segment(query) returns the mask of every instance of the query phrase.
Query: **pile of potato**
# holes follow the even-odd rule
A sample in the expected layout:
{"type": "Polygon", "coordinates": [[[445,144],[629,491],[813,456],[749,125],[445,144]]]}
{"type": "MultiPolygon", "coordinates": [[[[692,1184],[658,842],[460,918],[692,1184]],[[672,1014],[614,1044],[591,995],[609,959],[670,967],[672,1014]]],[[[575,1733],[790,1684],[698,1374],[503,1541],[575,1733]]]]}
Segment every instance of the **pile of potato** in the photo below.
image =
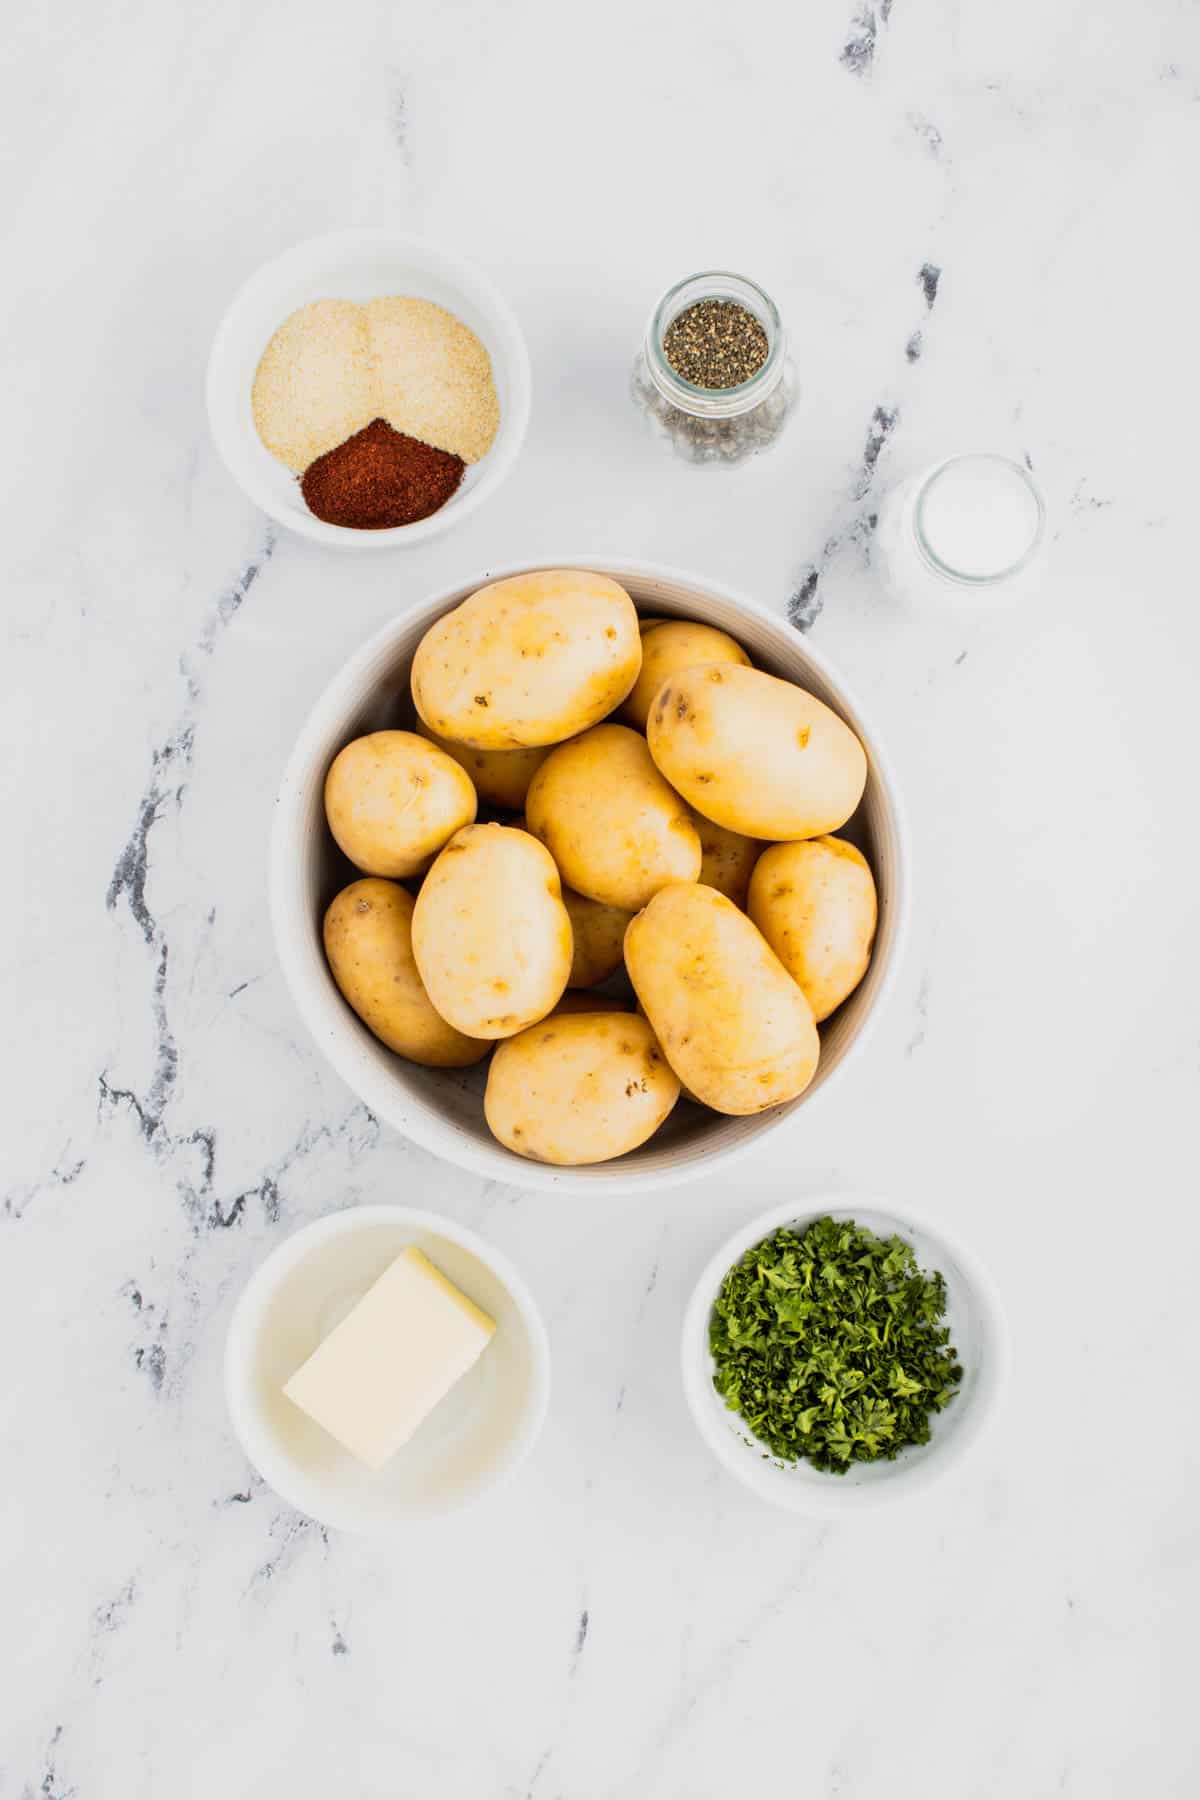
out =
{"type": "Polygon", "coordinates": [[[857,809],[867,776],[862,744],[839,717],[805,690],[756,669],[731,637],[705,624],[638,617],[630,596],[612,579],[580,571],[544,571],[487,585],[433,625],[419,644],[410,676],[418,728],[374,732],[345,746],[328,769],[324,802],[333,838],[364,877],[337,894],[324,917],[324,946],[337,987],[370,1030],[395,1052],[429,1067],[467,1067],[493,1051],[484,1104],[490,1131],[514,1153],[558,1165],[619,1157],[651,1138],[681,1096],[725,1114],[751,1114],[794,1098],[811,1082],[821,1050],[817,1027],[860,982],[869,963],[878,909],[872,872],[859,850],[833,834],[857,809]],[[624,964],[639,1008],[594,990],[624,964]],[[513,821],[476,823],[480,805],[513,821]]]}

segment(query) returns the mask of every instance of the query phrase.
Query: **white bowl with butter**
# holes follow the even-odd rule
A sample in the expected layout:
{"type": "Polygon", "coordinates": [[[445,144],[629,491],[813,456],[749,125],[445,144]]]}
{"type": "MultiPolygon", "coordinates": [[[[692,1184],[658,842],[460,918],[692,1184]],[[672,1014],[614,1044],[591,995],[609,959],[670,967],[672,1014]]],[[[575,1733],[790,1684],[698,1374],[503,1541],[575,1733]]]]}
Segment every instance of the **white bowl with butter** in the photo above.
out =
{"type": "Polygon", "coordinates": [[[506,1258],[471,1231],[440,1215],[400,1206],[374,1205],[347,1209],[302,1228],[277,1248],[250,1279],[235,1308],[226,1345],[225,1388],[231,1423],[246,1455],[269,1486],[297,1509],[329,1527],[365,1535],[392,1535],[473,1501],[515,1469],[532,1447],[544,1419],[549,1396],[549,1348],[540,1313],[526,1285],[506,1258]],[[417,1417],[421,1421],[398,1449],[392,1446],[417,1417]]]}

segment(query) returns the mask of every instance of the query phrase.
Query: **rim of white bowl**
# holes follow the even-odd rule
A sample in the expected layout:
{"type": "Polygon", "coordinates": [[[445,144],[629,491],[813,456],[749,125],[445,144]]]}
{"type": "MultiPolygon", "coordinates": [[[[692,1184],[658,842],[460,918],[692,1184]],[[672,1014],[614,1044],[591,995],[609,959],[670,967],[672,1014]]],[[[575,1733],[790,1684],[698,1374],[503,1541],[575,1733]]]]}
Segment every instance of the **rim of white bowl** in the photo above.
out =
{"type": "MultiPolygon", "coordinates": [[[[689,1158],[682,1168],[622,1172],[621,1159],[576,1169],[527,1161],[500,1146],[477,1147],[452,1125],[403,1102],[392,1079],[370,1063],[350,1034],[344,1006],[324,969],[320,983],[311,980],[311,924],[293,903],[292,839],[300,790],[330,724],[357,690],[361,678],[394,638],[406,635],[423,615],[431,622],[446,610],[450,597],[484,584],[547,568],[591,569],[621,579],[684,584],[721,596],[775,629],[789,635],[796,629],[783,617],[729,585],[672,565],[590,554],[538,558],[491,568],[474,578],[446,585],[394,617],[355,651],[317,697],[288,760],[275,802],[269,854],[269,902],[277,956],[292,1000],[314,1043],[350,1090],[405,1137],[458,1166],[511,1187],[555,1191],[587,1185],[596,1192],[661,1189],[704,1178],[746,1154],[765,1136],[795,1125],[804,1108],[774,1119],[765,1114],[763,1131],[708,1152],[701,1167],[689,1158]]],[[[896,987],[906,951],[911,911],[909,829],[891,758],[872,730],[867,728],[873,769],[885,791],[897,841],[896,880],[888,896],[893,918],[891,955],[870,1009],[837,1065],[804,1101],[805,1108],[824,1100],[871,1040],[896,987]]],[[[854,691],[805,637],[803,652],[862,727],[863,710],[854,691]]]]}
{"type": "Polygon", "coordinates": [[[222,1378],[231,1430],[250,1464],[279,1497],[305,1515],[329,1527],[362,1537],[389,1537],[420,1528],[425,1523],[465,1510],[509,1479],[528,1456],[542,1430],[549,1408],[551,1356],[547,1330],[533,1293],[508,1257],[474,1231],[443,1214],[398,1204],[374,1203],[347,1207],[299,1227],[271,1250],[249,1277],[236,1302],[226,1334],[222,1378]],[[255,1421],[245,1390],[252,1350],[264,1310],[286,1276],[323,1243],[363,1227],[384,1222],[439,1234],[472,1255],[498,1278],[514,1302],[529,1337],[532,1353],[531,1399],[518,1430],[485,1480],[448,1506],[370,1525],[335,1506],[315,1511],[302,1483],[293,1486],[294,1463],[277,1449],[273,1437],[255,1421]]]}
{"type": "Polygon", "coordinates": [[[687,1407],[704,1443],[729,1474],[758,1498],[785,1511],[822,1517],[874,1510],[921,1493],[962,1463],[998,1410],[1007,1385],[1011,1356],[1007,1319],[998,1288],[984,1264],[941,1224],[905,1207],[902,1213],[874,1194],[805,1195],[770,1208],[737,1229],[712,1253],[695,1284],[685,1309],[680,1340],[681,1375],[687,1407]],[[744,1446],[713,1407],[711,1355],[708,1348],[708,1324],[719,1287],[729,1269],[756,1243],[786,1224],[802,1228],[821,1217],[862,1220],[868,1230],[887,1220],[903,1237],[926,1239],[959,1268],[977,1302],[990,1347],[980,1386],[952,1432],[933,1452],[900,1473],[903,1454],[897,1460],[895,1477],[862,1486],[847,1486],[842,1478],[830,1473],[827,1484],[797,1485],[786,1493],[751,1478],[760,1466],[743,1455],[744,1446]]]}
{"type": "Polygon", "coordinates": [[[412,546],[430,539],[470,516],[499,487],[517,461],[527,435],[532,403],[532,371],[527,342],[514,309],[495,283],[472,262],[423,237],[379,227],[347,228],[300,241],[258,267],[237,289],[216,330],[208,358],[205,389],[210,433],[223,463],[234,482],[252,502],[283,528],[331,548],[361,552],[412,546]],[[244,458],[234,431],[228,429],[221,400],[227,389],[225,364],[243,312],[294,263],[300,268],[319,250],[337,254],[386,247],[421,263],[449,282],[458,285],[489,314],[503,339],[504,365],[512,390],[497,439],[488,452],[478,481],[427,518],[404,526],[380,530],[361,530],[334,525],[303,511],[285,513],[253,465],[244,458]]]}

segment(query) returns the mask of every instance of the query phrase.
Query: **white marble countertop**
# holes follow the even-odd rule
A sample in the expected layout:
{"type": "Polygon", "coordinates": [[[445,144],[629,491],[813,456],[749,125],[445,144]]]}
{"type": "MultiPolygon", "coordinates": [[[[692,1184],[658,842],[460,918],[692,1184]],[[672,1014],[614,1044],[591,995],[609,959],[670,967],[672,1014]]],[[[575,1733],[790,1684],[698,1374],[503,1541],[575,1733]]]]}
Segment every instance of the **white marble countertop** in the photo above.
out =
{"type": "Polygon", "coordinates": [[[4,1195],[0,1215],[3,1640],[0,1794],[63,1800],[355,1795],[448,1800],[719,1800],[768,1790],[849,1800],[1179,1796],[1195,1791],[1197,1039],[1194,516],[1200,34],[1184,0],[838,4],[752,9],[622,0],[591,13],[541,0],[88,6],[72,1],[26,12],[7,61],[11,161],[3,290],[5,559],[4,1195]],[[917,875],[914,939],[897,998],[853,1077],[727,1177],[646,1199],[579,1204],[481,1183],[404,1143],[357,1106],[308,1043],[275,968],[264,899],[265,840],[274,786],[301,718],[340,659],[407,600],[499,562],[587,549],[686,565],[804,611],[887,734],[911,807],[917,875]],[[362,1199],[409,1200],[451,1212],[514,1256],[545,1307],[556,1384],[548,1428],[516,1481],[479,1509],[394,1546],[325,1535],[253,1479],[225,1423],[222,1336],[243,1279],[292,1227],[362,1199]],[[270,530],[233,488],[206,437],[201,386],[209,336],[234,286],[263,258],[315,231],[377,221],[443,239],[494,273],[527,327],[537,381],[530,441],[510,484],[462,528],[415,552],[345,560],[270,530]],[[710,1248],[753,1209],[826,1191],[879,1194],[947,1221],[994,1270],[1017,1346],[1008,1409],[965,1467],[912,1505],[824,1526],[765,1510],[714,1465],[685,1414],[676,1365],[682,1303],[710,1248]],[[773,291],[791,329],[804,401],[776,452],[734,473],[673,464],[627,401],[629,357],[652,299],[675,277],[712,262],[745,269],[773,291]],[[884,486],[946,450],[983,446],[1029,454],[1054,510],[1051,579],[1037,608],[991,622],[906,618],[883,598],[870,566],[870,515],[884,486]]]}

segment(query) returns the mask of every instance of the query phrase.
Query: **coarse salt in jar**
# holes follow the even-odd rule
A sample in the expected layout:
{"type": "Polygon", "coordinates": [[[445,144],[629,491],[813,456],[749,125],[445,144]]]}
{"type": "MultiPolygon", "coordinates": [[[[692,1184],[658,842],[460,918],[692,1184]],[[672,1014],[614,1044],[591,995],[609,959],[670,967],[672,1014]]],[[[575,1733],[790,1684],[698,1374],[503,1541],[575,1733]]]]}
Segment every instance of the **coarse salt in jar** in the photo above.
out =
{"type": "Polygon", "coordinates": [[[696,463],[736,463],[775,444],[795,403],[797,385],[777,307],[764,290],[746,278],[723,270],[690,276],[667,291],[654,310],[632,369],[632,395],[658,434],[681,458],[696,463]]]}
{"type": "Polygon", "coordinates": [[[1024,597],[1035,589],[1041,578],[1046,513],[1043,498],[1030,472],[1020,464],[994,452],[954,456],[899,483],[881,502],[874,540],[873,559],[886,589],[895,600],[943,608],[1024,597]]]}

